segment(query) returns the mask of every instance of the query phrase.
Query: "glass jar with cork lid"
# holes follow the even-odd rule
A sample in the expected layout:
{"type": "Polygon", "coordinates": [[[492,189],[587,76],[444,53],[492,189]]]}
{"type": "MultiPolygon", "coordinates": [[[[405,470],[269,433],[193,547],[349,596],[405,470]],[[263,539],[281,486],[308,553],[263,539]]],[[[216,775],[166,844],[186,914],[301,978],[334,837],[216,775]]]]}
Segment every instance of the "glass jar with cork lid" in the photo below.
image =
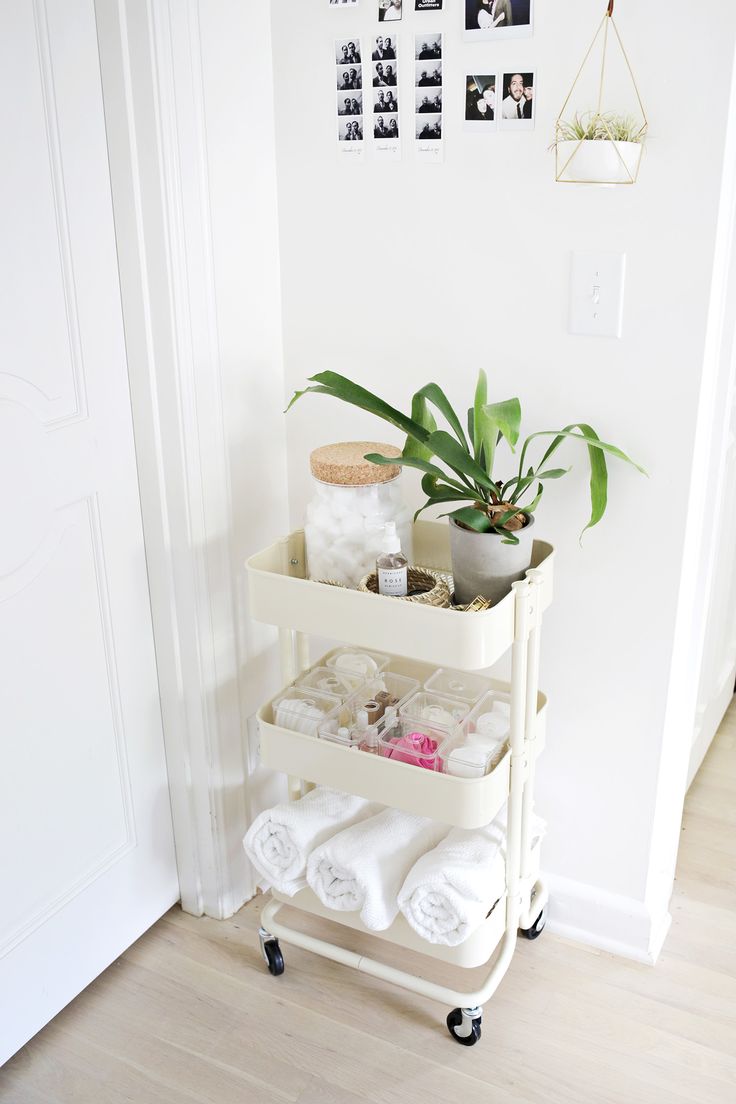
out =
{"type": "Polygon", "coordinates": [[[319,447],[310,455],[310,465],[316,491],[306,510],[305,535],[308,577],[313,580],[338,583],[351,588],[357,587],[363,577],[374,571],[377,556],[381,553],[384,529],[387,522],[394,522],[400,537],[402,550],[411,563],[412,557],[412,522],[410,509],[404,503],[401,490],[402,470],[398,465],[376,465],[364,459],[366,454],[374,453],[388,457],[401,457],[401,450],[393,446],[375,442],[346,442],[319,447]]]}

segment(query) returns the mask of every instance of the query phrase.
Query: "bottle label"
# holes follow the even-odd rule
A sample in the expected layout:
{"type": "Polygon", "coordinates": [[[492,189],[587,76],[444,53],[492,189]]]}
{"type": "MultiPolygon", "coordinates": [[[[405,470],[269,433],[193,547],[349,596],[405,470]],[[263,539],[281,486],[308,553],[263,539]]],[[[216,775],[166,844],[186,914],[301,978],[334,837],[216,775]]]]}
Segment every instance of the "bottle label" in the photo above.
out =
{"type": "Polygon", "coordinates": [[[378,584],[379,594],[391,596],[406,596],[408,592],[407,567],[389,569],[378,569],[378,584]]]}

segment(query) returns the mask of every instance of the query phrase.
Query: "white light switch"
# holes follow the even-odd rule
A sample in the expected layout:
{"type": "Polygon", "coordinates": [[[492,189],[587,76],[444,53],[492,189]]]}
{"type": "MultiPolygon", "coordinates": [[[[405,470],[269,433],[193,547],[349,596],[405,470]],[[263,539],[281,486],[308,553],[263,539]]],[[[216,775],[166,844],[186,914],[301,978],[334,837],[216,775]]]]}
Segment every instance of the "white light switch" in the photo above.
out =
{"type": "Polygon", "coordinates": [[[616,253],[573,253],[571,271],[569,333],[620,338],[622,329],[624,280],[625,276],[625,255],[616,253]]]}

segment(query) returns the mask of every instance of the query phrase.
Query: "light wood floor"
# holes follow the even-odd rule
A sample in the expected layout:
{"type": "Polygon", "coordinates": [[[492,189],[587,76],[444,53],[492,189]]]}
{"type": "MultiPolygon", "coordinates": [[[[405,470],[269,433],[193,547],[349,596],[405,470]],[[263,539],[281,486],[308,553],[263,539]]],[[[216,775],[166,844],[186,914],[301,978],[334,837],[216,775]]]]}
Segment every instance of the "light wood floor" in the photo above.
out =
{"type": "Polygon", "coordinates": [[[0,1071],[0,1100],[5,1104],[345,1104],[445,1104],[449,1101],[475,1104],[734,1104],[736,1093],[736,706],[732,708],[688,796],[672,912],[674,925],[655,970],[562,941],[547,933],[534,944],[522,940],[510,971],[485,1013],[482,1043],[468,1050],[451,1041],[442,1022],[448,1009],[286,946],[287,974],[276,980],[265,972],[255,938],[261,901],[254,901],[230,922],[200,921],[173,909],[0,1071]]]}

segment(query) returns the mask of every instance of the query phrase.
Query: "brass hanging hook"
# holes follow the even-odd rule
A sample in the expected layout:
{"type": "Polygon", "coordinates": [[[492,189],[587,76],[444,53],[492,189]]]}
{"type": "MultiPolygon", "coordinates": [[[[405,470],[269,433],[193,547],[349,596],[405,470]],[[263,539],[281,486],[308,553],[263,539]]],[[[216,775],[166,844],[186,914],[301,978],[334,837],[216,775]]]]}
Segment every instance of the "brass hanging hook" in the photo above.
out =
{"type": "Polygon", "coordinates": [[[614,6],[615,0],[609,0],[607,12],[607,17],[613,17],[614,6]]]}

